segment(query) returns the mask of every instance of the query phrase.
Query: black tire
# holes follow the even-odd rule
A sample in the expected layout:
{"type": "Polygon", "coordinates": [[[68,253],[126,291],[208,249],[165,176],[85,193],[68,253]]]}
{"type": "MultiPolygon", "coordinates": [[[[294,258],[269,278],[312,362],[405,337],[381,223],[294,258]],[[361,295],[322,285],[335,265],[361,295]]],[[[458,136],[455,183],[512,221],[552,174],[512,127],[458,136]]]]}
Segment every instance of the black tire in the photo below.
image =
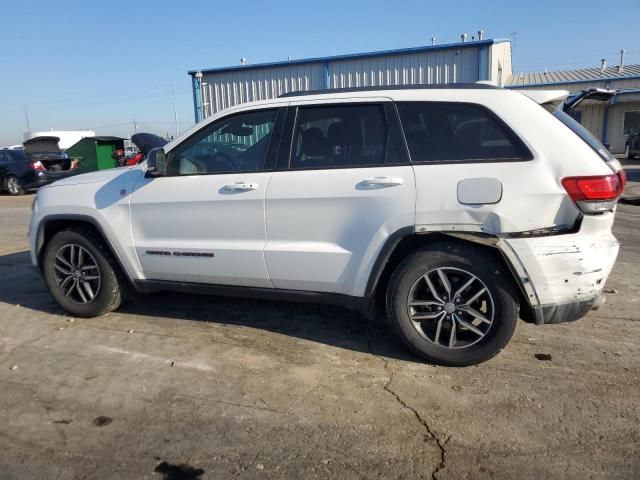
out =
{"type": "Polygon", "coordinates": [[[122,303],[126,281],[113,255],[101,237],[94,231],[88,228],[81,228],[60,231],[53,236],[46,246],[42,261],[42,268],[45,282],[52,296],[69,314],[79,317],[95,317],[103,315],[117,309],[122,303]],[[66,296],[59,286],[61,282],[56,275],[56,256],[63,248],[71,245],[80,246],[87,250],[98,267],[99,287],[95,293],[95,297],[86,303],[79,303],[71,298],[66,296]]]}
{"type": "Polygon", "coordinates": [[[25,193],[19,180],[15,175],[9,175],[5,181],[5,189],[10,195],[17,196],[23,195],[25,193]]]}
{"type": "MultiPolygon", "coordinates": [[[[414,353],[432,363],[449,366],[468,366],[483,362],[493,357],[503,349],[514,334],[518,318],[518,310],[517,295],[513,287],[513,281],[509,273],[483,249],[457,242],[438,242],[411,254],[400,263],[393,273],[388,284],[386,304],[389,322],[394,332],[414,353]],[[470,273],[483,283],[492,299],[493,320],[479,340],[463,348],[452,348],[434,343],[433,339],[429,340],[420,333],[410,318],[409,296],[412,288],[428,272],[441,268],[470,273]]],[[[471,335],[470,331],[458,324],[462,334],[471,335]]],[[[449,332],[453,329],[449,323],[449,332]]],[[[454,289],[453,283],[450,288],[454,289]]]]}

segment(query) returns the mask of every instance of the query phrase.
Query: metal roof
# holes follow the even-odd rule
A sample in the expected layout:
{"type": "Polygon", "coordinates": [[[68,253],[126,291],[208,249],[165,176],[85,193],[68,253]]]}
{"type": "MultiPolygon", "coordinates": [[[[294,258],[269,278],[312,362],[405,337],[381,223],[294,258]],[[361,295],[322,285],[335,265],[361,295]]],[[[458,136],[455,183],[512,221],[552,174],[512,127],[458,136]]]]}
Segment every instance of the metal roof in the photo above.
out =
{"type": "Polygon", "coordinates": [[[218,73],[248,69],[256,69],[269,68],[281,66],[320,63],[344,60],[349,60],[392,55],[398,55],[441,50],[448,49],[470,48],[482,46],[487,46],[499,43],[510,42],[508,39],[487,39],[482,40],[435,45],[389,50],[321,57],[255,64],[250,64],[233,66],[189,71],[188,74],[192,76],[199,71],[204,74],[213,73],[218,73]]]}
{"type": "Polygon", "coordinates": [[[640,64],[624,66],[623,71],[619,73],[618,66],[608,67],[603,71],[598,67],[572,70],[542,72],[520,73],[514,74],[509,78],[505,84],[505,88],[510,88],[525,87],[539,85],[559,85],[584,82],[595,81],[617,80],[631,78],[640,78],[640,64]]]}

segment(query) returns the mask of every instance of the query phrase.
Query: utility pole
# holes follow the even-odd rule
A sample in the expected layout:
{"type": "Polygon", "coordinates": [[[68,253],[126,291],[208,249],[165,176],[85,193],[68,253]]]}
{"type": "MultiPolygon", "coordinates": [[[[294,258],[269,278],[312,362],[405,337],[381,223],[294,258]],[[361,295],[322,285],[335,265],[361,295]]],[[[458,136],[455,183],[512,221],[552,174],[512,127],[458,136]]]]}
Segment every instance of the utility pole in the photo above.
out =
{"type": "Polygon", "coordinates": [[[27,133],[29,133],[31,132],[30,121],[29,117],[28,108],[26,104],[24,104],[24,109],[26,124],[27,129],[27,133]]]}
{"type": "Polygon", "coordinates": [[[174,117],[176,132],[176,138],[180,135],[178,119],[177,113],[176,102],[175,87],[175,83],[176,82],[172,81],[172,89],[173,103],[174,117]]]}
{"type": "Polygon", "coordinates": [[[509,35],[513,38],[512,47],[512,51],[515,51],[516,39],[516,38],[519,33],[520,32],[514,31],[509,35]]]}

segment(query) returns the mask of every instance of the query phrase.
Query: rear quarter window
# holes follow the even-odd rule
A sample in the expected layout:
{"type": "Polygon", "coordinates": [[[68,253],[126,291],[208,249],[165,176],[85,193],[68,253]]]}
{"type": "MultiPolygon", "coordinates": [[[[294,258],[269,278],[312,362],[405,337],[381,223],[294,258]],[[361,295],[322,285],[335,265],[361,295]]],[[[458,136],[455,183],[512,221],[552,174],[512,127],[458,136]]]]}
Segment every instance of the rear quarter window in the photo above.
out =
{"type": "Polygon", "coordinates": [[[581,124],[569,115],[559,108],[544,106],[549,112],[577,135],[594,150],[606,161],[614,161],[615,159],[608,149],[590,132],[581,124]]]}
{"type": "Polygon", "coordinates": [[[438,162],[508,161],[530,160],[532,156],[516,135],[493,113],[478,105],[458,103],[415,102],[417,103],[398,103],[398,110],[411,158],[413,163],[438,162]]]}

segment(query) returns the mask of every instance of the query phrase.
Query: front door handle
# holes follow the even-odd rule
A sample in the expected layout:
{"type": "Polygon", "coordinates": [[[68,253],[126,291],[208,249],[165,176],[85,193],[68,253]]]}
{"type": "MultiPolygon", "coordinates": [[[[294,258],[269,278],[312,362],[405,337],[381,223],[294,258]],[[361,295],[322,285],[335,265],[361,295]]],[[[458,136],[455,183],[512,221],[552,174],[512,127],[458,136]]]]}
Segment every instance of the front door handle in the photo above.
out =
{"type": "Polygon", "coordinates": [[[374,177],[372,178],[368,178],[362,181],[365,185],[380,186],[397,186],[403,184],[403,178],[399,177],[374,177]]]}
{"type": "Polygon", "coordinates": [[[255,190],[259,187],[256,183],[248,182],[236,182],[234,183],[225,185],[224,188],[225,190],[236,191],[246,191],[255,190]]]}

